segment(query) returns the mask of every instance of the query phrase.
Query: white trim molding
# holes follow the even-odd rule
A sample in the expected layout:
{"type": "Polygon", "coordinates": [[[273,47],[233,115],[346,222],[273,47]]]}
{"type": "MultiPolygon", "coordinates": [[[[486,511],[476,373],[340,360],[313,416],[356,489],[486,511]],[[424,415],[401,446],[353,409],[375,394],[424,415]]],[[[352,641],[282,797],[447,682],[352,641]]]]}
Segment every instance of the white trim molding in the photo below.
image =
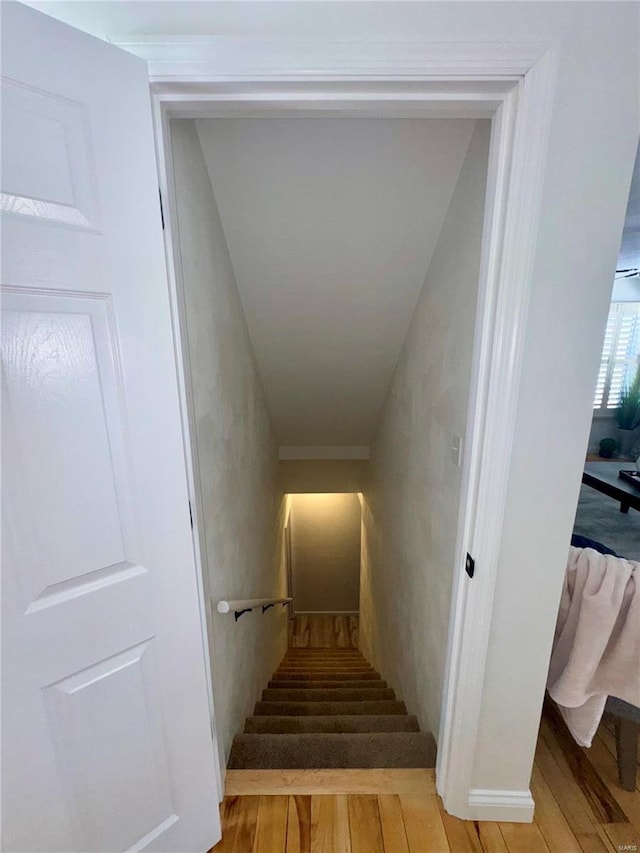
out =
{"type": "Polygon", "coordinates": [[[481,276],[472,378],[467,433],[471,444],[464,469],[448,651],[443,697],[436,782],[448,811],[466,819],[492,819],[470,812],[466,791],[471,791],[475,754],[467,745],[476,743],[504,517],[524,347],[526,323],[538,229],[540,197],[555,84],[556,54],[551,50],[527,74],[496,117],[490,157],[489,187],[494,186],[493,199],[488,198],[481,265],[481,276]],[[463,570],[466,552],[475,558],[476,574],[471,581],[463,570]]]}
{"type": "Polygon", "coordinates": [[[535,806],[530,790],[517,791],[513,790],[471,789],[468,797],[469,819],[498,821],[503,822],[532,822],[535,806]]]}
{"type": "Polygon", "coordinates": [[[548,46],[540,43],[476,42],[441,43],[431,42],[338,41],[274,39],[220,36],[139,36],[134,39],[122,36],[111,39],[116,45],[148,61],[150,81],[157,83],[231,82],[264,80],[311,80],[353,77],[358,79],[377,78],[411,78],[438,77],[442,75],[485,76],[488,66],[493,76],[514,78],[526,74],[547,51],[548,46]]]}
{"type": "MultiPolygon", "coordinates": [[[[453,588],[436,773],[437,788],[449,813],[467,819],[531,820],[533,804],[528,791],[480,791],[473,786],[475,758],[511,456],[538,225],[540,197],[555,84],[556,55],[554,45],[440,43],[368,45],[280,45],[276,56],[271,41],[248,53],[246,42],[237,53],[217,40],[182,40],[120,44],[150,61],[159,149],[165,151],[169,117],[244,115],[294,116],[313,115],[446,117],[463,115],[493,120],[472,377],[458,535],[453,573],[453,588]],[[477,569],[473,581],[464,572],[465,553],[474,555],[477,569]]],[[[367,458],[363,456],[326,456],[338,448],[280,448],[280,458],[367,458]]],[[[160,182],[163,193],[172,180],[169,160],[161,156],[160,182]]],[[[172,216],[166,233],[169,259],[176,257],[171,247],[172,216]]],[[[180,276],[171,274],[172,287],[180,287],[180,276]]]]}

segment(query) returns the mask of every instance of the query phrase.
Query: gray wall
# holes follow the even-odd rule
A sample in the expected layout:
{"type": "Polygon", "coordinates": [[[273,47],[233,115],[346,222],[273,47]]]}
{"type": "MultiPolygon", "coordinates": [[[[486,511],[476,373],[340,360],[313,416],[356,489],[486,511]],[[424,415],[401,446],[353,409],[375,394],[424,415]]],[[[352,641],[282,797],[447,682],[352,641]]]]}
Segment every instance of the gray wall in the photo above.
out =
{"type": "Polygon", "coordinates": [[[591,430],[589,439],[588,452],[596,454],[599,452],[599,443],[602,438],[611,438],[618,439],[618,429],[616,420],[614,415],[609,416],[604,416],[594,417],[592,421],[591,430]]]}
{"type": "MultiPolygon", "coordinates": [[[[214,602],[220,599],[284,596],[286,587],[282,540],[284,500],[279,488],[277,452],[218,211],[194,123],[188,119],[171,122],[179,241],[185,295],[189,366],[196,426],[196,444],[201,483],[198,512],[203,531],[202,552],[206,586],[214,602]]],[[[286,612],[281,608],[247,614],[236,623],[231,615],[223,615],[210,608],[208,615],[218,741],[225,764],[234,733],[242,729],[243,722],[286,649],[286,612]]]]}
{"type": "Polygon", "coordinates": [[[452,435],[464,436],[467,415],[490,128],[488,122],[478,121],[473,134],[396,370],[372,451],[371,466],[371,487],[364,492],[361,592],[360,643],[363,652],[399,692],[411,712],[418,715],[422,727],[438,735],[462,473],[451,461],[452,435]]]}
{"type": "Polygon", "coordinates": [[[357,494],[297,494],[291,496],[291,510],[290,519],[292,546],[292,568],[294,605],[297,612],[358,611],[359,605],[360,545],[361,509],[357,494]]]}

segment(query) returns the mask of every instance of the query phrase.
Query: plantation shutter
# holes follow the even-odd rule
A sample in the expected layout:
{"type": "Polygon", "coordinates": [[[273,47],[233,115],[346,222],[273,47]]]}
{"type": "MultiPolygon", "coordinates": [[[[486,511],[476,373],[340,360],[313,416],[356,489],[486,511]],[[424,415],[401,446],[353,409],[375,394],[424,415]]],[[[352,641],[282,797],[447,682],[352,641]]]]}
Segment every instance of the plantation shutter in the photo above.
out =
{"type": "Polygon", "coordinates": [[[611,412],[618,406],[621,392],[624,386],[634,378],[640,352],[640,303],[612,303],[607,322],[600,368],[597,381],[594,402],[594,409],[603,412],[611,412]]]}

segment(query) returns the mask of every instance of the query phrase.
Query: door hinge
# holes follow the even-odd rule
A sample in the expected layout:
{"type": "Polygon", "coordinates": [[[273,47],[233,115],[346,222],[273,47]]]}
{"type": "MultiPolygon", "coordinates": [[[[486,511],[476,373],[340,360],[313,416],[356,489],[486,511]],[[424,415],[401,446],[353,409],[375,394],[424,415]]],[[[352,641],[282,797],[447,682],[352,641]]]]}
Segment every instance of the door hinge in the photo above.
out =
{"type": "Polygon", "coordinates": [[[469,577],[473,578],[475,570],[475,560],[471,557],[469,553],[467,553],[466,558],[465,566],[465,570],[469,577]]]}
{"type": "Polygon", "coordinates": [[[193,520],[192,505],[190,500],[188,503],[189,504],[189,508],[190,524],[192,531],[194,526],[193,524],[193,520]]]}
{"type": "Polygon", "coordinates": [[[158,189],[159,194],[159,198],[161,218],[162,229],[164,232],[165,228],[165,223],[163,205],[163,201],[160,186],[158,189]]]}

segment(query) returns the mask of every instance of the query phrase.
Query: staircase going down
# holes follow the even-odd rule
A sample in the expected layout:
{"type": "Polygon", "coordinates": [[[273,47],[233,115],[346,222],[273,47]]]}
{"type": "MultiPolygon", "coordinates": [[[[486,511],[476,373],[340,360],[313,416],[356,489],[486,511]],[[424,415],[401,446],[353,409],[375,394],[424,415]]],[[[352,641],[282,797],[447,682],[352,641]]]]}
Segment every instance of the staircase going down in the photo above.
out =
{"type": "Polygon", "coordinates": [[[356,649],[289,649],[255,707],[253,716],[247,718],[243,733],[234,737],[228,769],[387,768],[430,768],[435,766],[436,745],[432,733],[421,733],[416,717],[408,714],[404,702],[397,700],[394,692],[356,649]]]}

